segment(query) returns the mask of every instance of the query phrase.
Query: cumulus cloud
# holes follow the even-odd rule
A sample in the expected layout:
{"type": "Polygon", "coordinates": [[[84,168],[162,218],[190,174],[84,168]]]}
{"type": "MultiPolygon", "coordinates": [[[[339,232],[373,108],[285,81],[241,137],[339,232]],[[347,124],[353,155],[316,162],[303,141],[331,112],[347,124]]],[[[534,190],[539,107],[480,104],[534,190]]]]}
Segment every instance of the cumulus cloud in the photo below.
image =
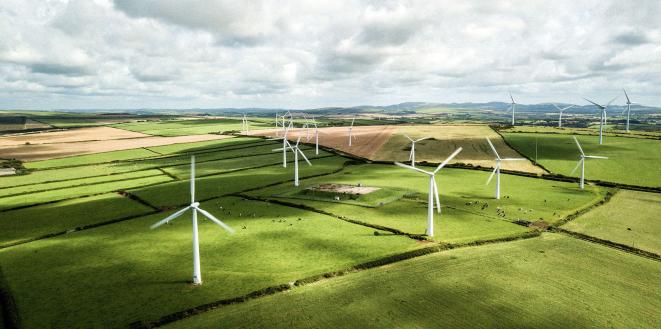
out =
{"type": "Polygon", "coordinates": [[[450,102],[506,100],[507,89],[517,93],[520,102],[580,102],[580,95],[608,98],[626,86],[641,104],[661,105],[661,51],[661,2],[650,0],[637,1],[635,6],[621,1],[475,1],[368,0],[286,1],[267,0],[247,1],[209,0],[180,1],[172,0],[61,0],[57,1],[3,0],[0,4],[0,107],[44,108],[221,107],[225,106],[308,107],[366,104],[385,104],[406,101],[450,102]]]}

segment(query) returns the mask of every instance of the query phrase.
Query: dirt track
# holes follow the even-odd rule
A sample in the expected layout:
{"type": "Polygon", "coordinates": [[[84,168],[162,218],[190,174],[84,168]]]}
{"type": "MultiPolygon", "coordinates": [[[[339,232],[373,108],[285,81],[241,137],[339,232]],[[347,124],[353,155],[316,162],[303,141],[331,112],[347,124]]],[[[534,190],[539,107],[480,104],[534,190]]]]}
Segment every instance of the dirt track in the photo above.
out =
{"type": "MultiPolygon", "coordinates": [[[[352,132],[354,137],[351,148],[348,145],[348,127],[332,127],[319,129],[319,144],[328,147],[339,150],[343,152],[371,159],[373,156],[397,129],[395,126],[354,126],[352,132]]],[[[314,129],[309,129],[309,140],[307,140],[307,133],[305,129],[301,128],[291,129],[288,135],[288,139],[295,141],[299,136],[302,137],[301,142],[314,143],[314,129]]],[[[255,135],[273,137],[275,133],[273,129],[267,130],[251,131],[250,134],[255,135]]]]}

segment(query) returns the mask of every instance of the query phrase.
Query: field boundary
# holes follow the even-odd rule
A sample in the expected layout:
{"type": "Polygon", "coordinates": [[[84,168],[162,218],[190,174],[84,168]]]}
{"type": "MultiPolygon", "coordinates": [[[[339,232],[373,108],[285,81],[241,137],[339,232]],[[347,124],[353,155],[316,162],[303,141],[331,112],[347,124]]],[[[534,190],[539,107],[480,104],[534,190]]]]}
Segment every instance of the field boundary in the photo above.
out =
{"type": "Polygon", "coordinates": [[[272,286],[251,292],[241,296],[219,300],[187,309],[164,316],[155,321],[151,322],[138,321],[130,324],[130,328],[137,329],[147,329],[159,327],[200,314],[214,310],[229,305],[243,303],[255,299],[287,291],[310,284],[360,271],[376,268],[395,263],[431,254],[454,249],[479,246],[498,243],[502,243],[533,238],[537,237],[541,235],[541,231],[533,231],[507,237],[454,244],[439,244],[379,258],[374,260],[357,264],[344,269],[319,274],[296,280],[292,282],[272,286]]]}
{"type": "Polygon", "coordinates": [[[599,244],[605,246],[623,251],[632,254],[639,256],[648,258],[657,261],[661,261],[661,255],[648,251],[620,243],[615,242],[608,240],[595,237],[585,234],[568,230],[558,227],[550,227],[548,232],[559,233],[593,243],[599,244]]]}
{"type": "Polygon", "coordinates": [[[0,311],[2,314],[3,323],[0,323],[0,325],[3,325],[5,329],[20,329],[20,320],[17,309],[15,301],[10,291],[9,286],[5,279],[1,266],[0,269],[0,311]]]}

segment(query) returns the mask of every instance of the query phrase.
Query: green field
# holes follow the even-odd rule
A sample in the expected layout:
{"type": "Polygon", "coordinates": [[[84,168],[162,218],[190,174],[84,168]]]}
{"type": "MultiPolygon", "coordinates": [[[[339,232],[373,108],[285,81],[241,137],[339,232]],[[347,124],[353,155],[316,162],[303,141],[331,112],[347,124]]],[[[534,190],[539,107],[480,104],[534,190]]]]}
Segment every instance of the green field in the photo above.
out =
{"type": "MultiPolygon", "coordinates": [[[[661,170],[658,164],[661,162],[660,141],[649,139],[617,137],[604,137],[604,144],[598,145],[598,136],[591,136],[581,135],[577,137],[585,153],[589,155],[596,155],[610,157],[606,160],[592,159],[586,159],[586,179],[606,181],[634,185],[657,187],[661,187],[661,170]]],[[[535,139],[537,143],[537,156],[538,162],[551,172],[569,176],[580,177],[580,169],[569,175],[578,162],[580,153],[571,135],[553,134],[511,133],[502,134],[507,142],[520,152],[535,160],[535,139]]]]}
{"type": "MultiPolygon", "coordinates": [[[[511,223],[519,218],[533,222],[541,220],[551,224],[603,198],[605,194],[605,189],[595,187],[582,191],[574,184],[534,179],[511,175],[502,175],[502,188],[503,197],[500,201],[493,198],[493,185],[484,186],[489,172],[445,168],[437,178],[443,212],[440,216],[436,214],[435,226],[436,238],[446,242],[458,242],[501,237],[525,232],[527,228],[511,223]],[[498,216],[498,207],[504,216],[498,216]]],[[[428,180],[426,176],[390,165],[361,165],[348,167],[342,172],[305,181],[304,187],[322,183],[360,184],[371,187],[394,188],[402,187],[419,196],[412,198],[403,198],[376,208],[357,205],[347,202],[320,201],[298,197],[294,198],[288,197],[292,187],[286,184],[251,192],[252,195],[286,201],[328,211],[334,214],[369,223],[388,227],[414,234],[424,234],[426,229],[428,180]]]]}
{"type": "Polygon", "coordinates": [[[608,203],[589,212],[565,224],[563,228],[607,240],[623,244],[653,252],[661,255],[661,221],[659,217],[661,210],[661,194],[622,190],[617,193],[608,203]]]}
{"type": "Polygon", "coordinates": [[[187,283],[192,273],[190,221],[186,217],[156,230],[149,230],[149,226],[167,214],[154,215],[0,250],[0,262],[17,304],[24,328],[64,327],[68,328],[127,327],[129,323],[141,320],[152,321],[163,315],[220,299],[246,294],[252,291],[317,274],[348,267],[358,263],[419,247],[420,243],[404,237],[374,236],[371,229],[347,223],[330,217],[259,202],[243,201],[237,197],[209,201],[201,205],[238,230],[235,235],[230,236],[211,222],[203,221],[199,224],[204,285],[196,288],[187,283]]]}
{"type": "MultiPolygon", "coordinates": [[[[293,159],[289,152],[287,169],[282,167],[282,153],[271,151],[282,144],[257,138],[239,138],[70,157],[26,164],[34,170],[25,176],[0,178],[0,265],[4,282],[16,303],[21,328],[126,328],[137,322],[151,323],[173,313],[281,285],[289,285],[336,271],[357,272],[244,303],[212,311],[174,324],[184,327],[207,327],[217,325],[257,327],[288,326],[285,315],[298,327],[408,327],[482,327],[489,325],[543,327],[621,326],[645,327],[657,322],[659,262],[593,244],[555,233],[517,242],[497,243],[446,251],[365,271],[352,270],[360,264],[397,259],[405,254],[425,248],[447,248],[489,240],[537,235],[538,227],[560,223],[571,214],[593,206],[612,190],[592,185],[581,191],[576,184],[502,174],[502,200],[494,200],[494,185],[485,185],[489,171],[445,168],[437,176],[443,214],[435,214],[435,238],[421,241],[426,225],[427,176],[391,165],[361,163],[322,150],[317,157],[309,146],[301,146],[313,164],[300,163],[301,187],[293,187],[293,159]],[[153,231],[149,226],[189,203],[189,160],[195,153],[197,164],[196,196],[204,208],[238,231],[231,236],[208,220],[200,219],[200,234],[203,286],[190,285],[192,273],[191,228],[189,214],[153,231]],[[334,192],[312,193],[305,188],[327,183],[347,184],[381,188],[375,192],[336,200],[334,192]],[[260,316],[247,317],[244,310],[263,306],[260,316]],[[416,321],[427,306],[433,315],[416,321]],[[516,220],[535,222],[535,226],[517,225],[516,220]],[[340,313],[349,314],[350,322],[343,321],[340,313]]],[[[619,192],[604,208],[597,208],[565,226],[591,223],[604,217],[597,212],[640,197],[619,192]]],[[[627,223],[636,232],[643,232],[648,248],[654,248],[658,230],[645,231],[645,220],[627,223]]],[[[617,233],[619,226],[612,224],[586,226],[585,234],[601,235],[601,230],[617,233]]],[[[658,203],[654,194],[640,202],[658,203]]],[[[650,208],[648,218],[658,210],[650,208]]]]}
{"type": "Polygon", "coordinates": [[[261,328],[289,328],[294,327],[317,328],[375,327],[384,328],[477,328],[488,327],[511,328],[654,328],[661,320],[661,289],[659,285],[661,265],[657,262],[559,235],[546,234],[541,237],[522,241],[446,251],[402,262],[386,267],[364,271],[302,287],[290,292],[225,307],[175,323],[169,328],[217,328],[220,323],[224,327],[261,328]]]}

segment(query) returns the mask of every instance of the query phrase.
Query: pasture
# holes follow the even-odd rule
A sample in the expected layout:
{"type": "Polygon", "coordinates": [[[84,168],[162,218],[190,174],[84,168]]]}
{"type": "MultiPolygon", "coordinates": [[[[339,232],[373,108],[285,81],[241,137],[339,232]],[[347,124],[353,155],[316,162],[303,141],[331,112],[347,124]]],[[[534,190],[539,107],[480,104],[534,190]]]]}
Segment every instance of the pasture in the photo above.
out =
{"type": "MultiPolygon", "coordinates": [[[[586,180],[599,180],[634,185],[654,187],[661,187],[661,170],[658,164],[661,160],[661,152],[659,152],[659,141],[651,139],[616,137],[604,137],[604,144],[598,145],[598,136],[577,135],[577,138],[586,154],[590,155],[607,156],[608,160],[592,159],[586,159],[586,180]]],[[[551,172],[568,176],[580,177],[580,169],[573,173],[571,172],[578,162],[580,153],[571,135],[557,134],[510,133],[503,133],[504,139],[518,151],[533,159],[535,158],[537,144],[537,161],[551,172]]]]}
{"type": "Polygon", "coordinates": [[[607,203],[563,225],[564,229],[581,233],[656,253],[661,255],[661,222],[658,217],[661,212],[661,194],[621,190],[607,203]]]}
{"type": "Polygon", "coordinates": [[[557,234],[544,234],[540,237],[521,241],[449,250],[396,263],[385,267],[367,270],[301,287],[288,292],[221,308],[174,323],[165,328],[217,328],[219,324],[229,327],[264,328],[318,327],[335,328],[359,327],[400,328],[406,327],[435,328],[525,327],[536,328],[591,328],[598,327],[621,328],[654,328],[661,320],[661,315],[657,310],[661,308],[660,266],[658,262],[557,234]]]}
{"type": "MultiPolygon", "coordinates": [[[[161,121],[151,121],[145,122],[125,123],[113,125],[113,127],[126,130],[138,132],[150,135],[161,136],[176,136],[195,135],[230,132],[230,131],[239,132],[242,127],[242,120],[239,118],[216,118],[212,119],[171,120],[161,121]]],[[[249,122],[251,130],[270,128],[274,127],[273,123],[255,120],[250,117],[249,122]]]]}

